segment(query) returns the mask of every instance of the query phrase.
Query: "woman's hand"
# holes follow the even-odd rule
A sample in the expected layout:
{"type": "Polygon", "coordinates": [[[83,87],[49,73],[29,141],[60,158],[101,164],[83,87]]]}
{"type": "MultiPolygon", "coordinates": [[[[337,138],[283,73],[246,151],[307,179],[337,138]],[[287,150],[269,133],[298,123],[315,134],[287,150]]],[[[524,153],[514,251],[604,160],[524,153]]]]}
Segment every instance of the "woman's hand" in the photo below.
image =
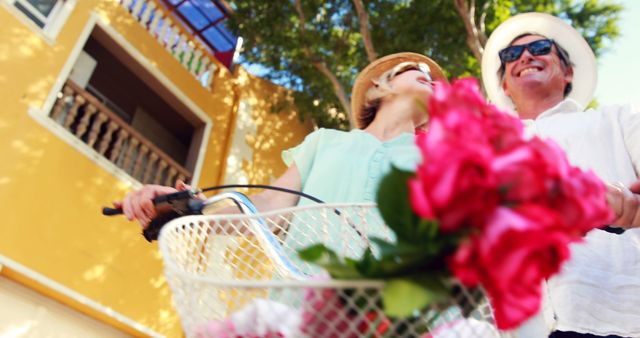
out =
{"type": "Polygon", "coordinates": [[[153,203],[153,199],[158,196],[191,189],[191,187],[178,179],[175,188],[166,186],[154,185],[145,185],[142,189],[127,193],[123,201],[117,201],[113,202],[114,207],[118,208],[122,208],[124,214],[129,221],[137,220],[143,228],[147,227],[151,220],[157,216],[158,212],[162,212],[167,210],[158,210],[153,203]]]}
{"type": "Polygon", "coordinates": [[[629,188],[625,187],[621,184],[611,185],[607,185],[607,198],[609,205],[615,213],[616,218],[612,224],[613,225],[625,228],[629,228],[640,227],[640,179],[632,184],[629,188]]]}
{"type": "MultiPolygon", "coordinates": [[[[181,181],[177,181],[175,188],[157,185],[145,185],[142,189],[127,193],[123,201],[117,201],[113,202],[114,207],[118,208],[122,208],[124,214],[128,220],[137,220],[142,227],[146,229],[152,219],[169,208],[160,210],[153,205],[153,199],[158,196],[191,189],[190,186],[181,181]]],[[[298,203],[299,196],[271,190],[266,190],[250,197],[258,210],[263,211],[267,211],[285,208],[294,206],[298,203]]],[[[294,164],[289,167],[285,173],[272,183],[272,185],[297,191],[301,191],[301,178],[297,166],[294,164]]],[[[237,207],[231,207],[220,210],[219,213],[237,213],[237,207]]],[[[207,198],[202,194],[198,194],[197,197],[203,199],[207,198]]]]}

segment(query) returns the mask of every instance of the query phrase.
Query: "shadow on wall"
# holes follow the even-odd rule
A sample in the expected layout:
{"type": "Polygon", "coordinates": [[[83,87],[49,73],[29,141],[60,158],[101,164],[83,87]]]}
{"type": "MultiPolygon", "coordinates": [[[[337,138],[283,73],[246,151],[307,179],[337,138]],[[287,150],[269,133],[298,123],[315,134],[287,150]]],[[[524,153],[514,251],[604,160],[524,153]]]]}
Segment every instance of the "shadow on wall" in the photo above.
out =
{"type": "MultiPolygon", "coordinates": [[[[33,106],[41,106],[44,101],[49,90],[56,79],[50,71],[59,61],[58,55],[64,51],[65,47],[58,43],[50,45],[45,42],[43,38],[24,25],[11,25],[0,29],[3,38],[0,45],[0,88],[3,97],[7,98],[16,95],[24,102],[33,106]],[[23,64],[33,65],[26,74],[18,71],[24,69],[23,64]],[[19,93],[11,93],[16,90],[23,90],[19,93]],[[20,75],[17,79],[14,75],[20,75]]],[[[10,15],[8,12],[3,15],[10,15]]],[[[4,10],[1,6],[0,10],[4,10]]]]}
{"type": "Polygon", "coordinates": [[[228,158],[227,175],[226,182],[231,183],[240,183],[269,184],[286,170],[286,166],[282,160],[281,155],[282,151],[295,146],[301,142],[314,128],[311,120],[301,121],[287,90],[248,73],[243,68],[238,67],[236,80],[238,84],[240,95],[232,147],[228,158]],[[274,111],[281,107],[292,110],[274,111]],[[284,99],[288,104],[281,104],[284,99]]]}

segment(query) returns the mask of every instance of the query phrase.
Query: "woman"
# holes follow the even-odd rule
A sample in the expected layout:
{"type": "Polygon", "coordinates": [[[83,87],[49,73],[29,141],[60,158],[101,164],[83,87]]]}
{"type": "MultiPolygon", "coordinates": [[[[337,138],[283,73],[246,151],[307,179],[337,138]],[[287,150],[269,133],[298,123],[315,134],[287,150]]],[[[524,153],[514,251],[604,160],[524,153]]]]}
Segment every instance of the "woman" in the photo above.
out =
{"type": "MultiPolygon", "coordinates": [[[[352,92],[352,112],[356,118],[358,128],[348,132],[325,129],[320,129],[308,135],[300,145],[283,153],[283,158],[289,167],[272,185],[306,193],[328,202],[363,202],[374,201],[378,182],[390,169],[391,164],[403,169],[414,169],[421,159],[414,141],[415,130],[427,123],[427,111],[417,102],[425,102],[432,93],[434,81],[447,81],[440,67],[428,57],[413,53],[399,53],[383,57],[368,65],[357,77],[352,92]]],[[[123,201],[113,203],[117,207],[121,207],[129,220],[137,219],[144,228],[158,214],[151,201],[156,196],[190,188],[182,182],[177,182],[176,189],[154,185],[146,185],[141,190],[128,193],[123,201]]],[[[305,200],[298,200],[300,196],[269,190],[251,196],[252,201],[260,211],[273,210],[310,203],[305,200]]]]}

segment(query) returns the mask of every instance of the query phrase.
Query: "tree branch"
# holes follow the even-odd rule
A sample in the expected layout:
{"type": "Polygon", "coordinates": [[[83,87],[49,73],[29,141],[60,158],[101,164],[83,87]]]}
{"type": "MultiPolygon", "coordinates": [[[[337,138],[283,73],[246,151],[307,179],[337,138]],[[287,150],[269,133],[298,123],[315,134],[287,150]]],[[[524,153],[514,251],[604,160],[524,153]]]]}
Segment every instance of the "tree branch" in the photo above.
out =
{"type": "Polygon", "coordinates": [[[482,59],[482,55],[484,50],[484,46],[486,42],[486,36],[480,32],[475,22],[475,1],[471,0],[471,6],[468,5],[466,0],[453,0],[455,7],[463,21],[467,34],[467,38],[466,40],[467,44],[478,61],[480,63],[482,59]]]}
{"type": "Polygon", "coordinates": [[[366,51],[369,62],[374,62],[377,58],[377,54],[374,48],[373,43],[371,37],[369,26],[369,18],[368,13],[365,9],[362,0],[353,0],[357,12],[359,23],[359,27],[366,51]]]}
{"type": "Polygon", "coordinates": [[[304,31],[305,29],[306,19],[302,8],[301,1],[299,0],[295,0],[295,7],[299,17],[301,24],[301,31],[304,31]]]}
{"type": "Polygon", "coordinates": [[[346,92],[342,84],[335,75],[326,65],[324,62],[313,62],[314,67],[317,69],[331,81],[334,93],[339,100],[348,118],[350,126],[351,127],[355,125],[355,120],[351,113],[350,104],[349,98],[347,97],[346,92]]]}
{"type": "MultiPolygon", "coordinates": [[[[313,55],[307,45],[304,45],[303,50],[304,55],[308,58],[314,67],[321,73],[328,78],[332,85],[333,90],[341,105],[348,119],[350,129],[355,125],[355,120],[351,112],[350,103],[345,90],[342,84],[334,73],[333,73],[322,59],[313,55]]],[[[302,7],[301,0],[295,0],[295,7],[300,20],[300,35],[303,36],[307,33],[305,28],[306,20],[302,7]]]]}
{"type": "Polygon", "coordinates": [[[486,30],[486,18],[489,8],[494,7],[491,5],[495,5],[496,1],[497,0],[490,0],[492,1],[487,1],[483,6],[482,12],[480,17],[479,20],[479,30],[480,34],[479,38],[482,45],[485,46],[487,41],[486,30]]]}

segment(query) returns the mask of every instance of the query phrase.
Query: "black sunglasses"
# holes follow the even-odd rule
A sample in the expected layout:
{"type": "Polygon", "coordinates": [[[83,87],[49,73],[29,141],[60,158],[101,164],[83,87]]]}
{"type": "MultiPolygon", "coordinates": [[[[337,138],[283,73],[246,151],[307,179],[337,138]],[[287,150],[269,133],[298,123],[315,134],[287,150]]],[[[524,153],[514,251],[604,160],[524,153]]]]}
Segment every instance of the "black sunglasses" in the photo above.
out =
{"type": "Polygon", "coordinates": [[[510,46],[503,49],[499,52],[499,56],[502,63],[507,63],[512,62],[518,60],[521,56],[525,49],[527,49],[531,55],[537,56],[549,54],[551,51],[554,44],[553,40],[549,39],[542,39],[531,42],[527,44],[521,45],[510,46]]]}

